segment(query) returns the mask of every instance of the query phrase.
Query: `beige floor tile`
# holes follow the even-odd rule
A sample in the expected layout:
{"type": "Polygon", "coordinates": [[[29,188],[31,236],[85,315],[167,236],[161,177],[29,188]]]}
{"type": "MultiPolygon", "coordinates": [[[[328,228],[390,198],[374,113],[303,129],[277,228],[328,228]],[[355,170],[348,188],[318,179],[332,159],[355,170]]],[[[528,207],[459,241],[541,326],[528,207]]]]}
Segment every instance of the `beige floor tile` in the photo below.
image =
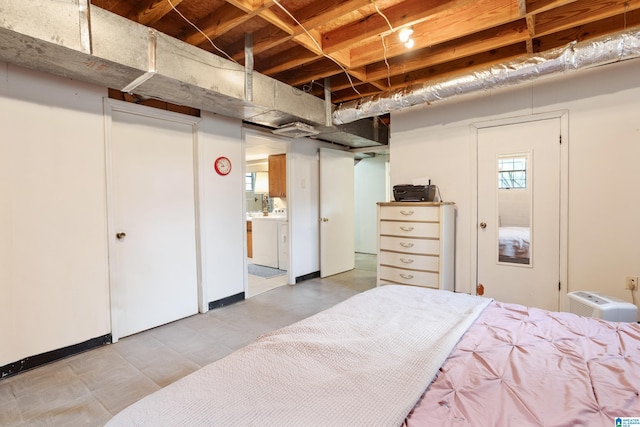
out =
{"type": "Polygon", "coordinates": [[[96,389],[93,393],[96,398],[108,412],[114,415],[133,403],[162,388],[143,374],[139,373],[129,379],[129,381],[118,386],[113,386],[96,389]]]}
{"type": "Polygon", "coordinates": [[[375,286],[375,257],[356,253],[356,270],[323,279],[312,279],[296,285],[285,286],[287,276],[265,280],[264,288],[255,288],[251,297],[243,301],[121,339],[119,342],[67,358],[0,381],[0,426],[23,427],[30,426],[102,426],[114,415],[131,404],[166,385],[254,341],[259,335],[295,322],[334,305],[353,295],[375,286]]]}
{"type": "Polygon", "coordinates": [[[197,370],[201,367],[183,356],[179,353],[169,349],[165,351],[159,352],[150,356],[151,363],[140,371],[161,387],[168,385],[177,380],[197,370]]]}

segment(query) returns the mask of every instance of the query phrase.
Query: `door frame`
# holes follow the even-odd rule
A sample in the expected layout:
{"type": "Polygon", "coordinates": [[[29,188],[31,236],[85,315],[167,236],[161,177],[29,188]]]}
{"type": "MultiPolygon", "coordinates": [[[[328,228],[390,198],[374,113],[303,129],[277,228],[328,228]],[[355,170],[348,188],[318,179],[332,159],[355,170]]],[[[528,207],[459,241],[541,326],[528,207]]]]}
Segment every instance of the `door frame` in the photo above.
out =
{"type": "MultiPolygon", "coordinates": [[[[243,178],[246,175],[246,157],[247,135],[265,138],[284,145],[286,158],[285,166],[286,170],[286,174],[287,216],[287,249],[289,256],[289,267],[287,271],[288,284],[292,285],[296,284],[295,272],[293,267],[294,263],[295,255],[291,249],[292,222],[295,222],[294,217],[291,213],[295,212],[294,202],[294,192],[292,189],[291,180],[294,161],[294,156],[290,153],[291,141],[260,130],[242,126],[242,143],[241,156],[243,160],[241,169],[243,178]]],[[[243,228],[243,252],[245,255],[243,258],[243,272],[244,288],[245,296],[248,291],[249,281],[248,275],[247,238],[247,234],[246,225],[243,228]]],[[[246,201],[246,191],[243,179],[242,192],[242,212],[246,215],[247,204],[246,201]]]]}
{"type": "Polygon", "coordinates": [[[560,119],[560,135],[562,142],[560,146],[560,203],[559,270],[560,288],[558,306],[561,310],[564,306],[563,301],[568,289],[568,180],[569,176],[568,171],[569,161],[568,157],[569,149],[569,113],[567,109],[558,111],[477,122],[470,124],[470,137],[472,141],[471,157],[471,197],[470,204],[471,208],[470,223],[470,256],[471,294],[477,294],[478,270],[478,241],[477,237],[478,223],[478,130],[484,128],[518,124],[551,119],[560,119]]]}
{"type": "Polygon", "coordinates": [[[103,98],[105,149],[106,193],[106,202],[108,271],[110,306],[110,324],[113,343],[117,342],[120,336],[118,328],[119,312],[120,305],[117,292],[118,284],[113,273],[115,249],[110,238],[116,231],[114,223],[112,151],[113,137],[112,131],[114,111],[156,119],[175,122],[192,126],[192,143],[194,194],[194,213],[196,252],[196,268],[198,307],[201,313],[208,311],[208,306],[205,283],[206,281],[205,272],[202,267],[202,225],[200,219],[200,202],[202,198],[200,181],[202,177],[198,165],[199,152],[198,137],[198,124],[201,118],[113,99],[109,98],[103,98]]]}

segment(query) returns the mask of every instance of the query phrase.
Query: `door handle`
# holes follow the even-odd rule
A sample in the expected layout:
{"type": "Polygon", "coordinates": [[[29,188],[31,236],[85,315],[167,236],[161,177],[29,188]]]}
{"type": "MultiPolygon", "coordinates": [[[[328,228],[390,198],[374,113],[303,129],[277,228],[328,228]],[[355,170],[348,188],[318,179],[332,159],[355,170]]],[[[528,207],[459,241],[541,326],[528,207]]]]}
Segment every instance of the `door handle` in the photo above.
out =
{"type": "Polygon", "coordinates": [[[487,225],[486,222],[482,222],[479,224],[480,228],[485,229],[487,225]]]}
{"type": "Polygon", "coordinates": [[[125,238],[126,237],[126,233],[122,232],[120,232],[116,234],[116,238],[119,240],[121,240],[125,238]]]}
{"type": "Polygon", "coordinates": [[[324,217],[322,218],[322,222],[327,222],[330,220],[328,218],[324,217]]]}

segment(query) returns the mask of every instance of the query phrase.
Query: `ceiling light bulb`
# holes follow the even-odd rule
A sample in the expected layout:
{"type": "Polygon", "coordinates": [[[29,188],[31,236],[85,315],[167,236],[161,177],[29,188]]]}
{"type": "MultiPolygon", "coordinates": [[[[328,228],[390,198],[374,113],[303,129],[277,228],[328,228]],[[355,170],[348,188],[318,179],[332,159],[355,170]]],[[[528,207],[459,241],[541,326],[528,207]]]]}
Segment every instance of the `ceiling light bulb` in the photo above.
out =
{"type": "Polygon", "coordinates": [[[404,27],[406,28],[403,28],[399,31],[398,36],[401,42],[406,43],[409,39],[410,37],[413,33],[413,29],[409,27],[404,27]]]}
{"type": "Polygon", "coordinates": [[[405,42],[405,47],[409,49],[411,49],[414,45],[415,44],[413,39],[408,39],[406,43],[405,42]]]}

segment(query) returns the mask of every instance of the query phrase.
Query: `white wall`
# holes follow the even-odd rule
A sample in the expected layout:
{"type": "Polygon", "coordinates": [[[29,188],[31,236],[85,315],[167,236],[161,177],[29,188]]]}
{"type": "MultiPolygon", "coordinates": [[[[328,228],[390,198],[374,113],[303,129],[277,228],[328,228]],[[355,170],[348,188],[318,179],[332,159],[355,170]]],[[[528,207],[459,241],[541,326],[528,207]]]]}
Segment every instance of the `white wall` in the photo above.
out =
{"type": "Polygon", "coordinates": [[[471,283],[471,234],[476,229],[472,224],[472,188],[475,184],[472,147],[475,139],[469,125],[475,122],[566,110],[568,115],[569,153],[568,291],[581,289],[601,291],[631,301],[630,292],[623,289],[625,275],[640,275],[640,224],[638,220],[640,185],[640,84],[637,77],[640,73],[640,61],[633,60],[533,83],[510,90],[491,91],[480,95],[446,101],[429,106],[422,106],[392,114],[391,185],[410,181],[411,177],[427,175],[440,187],[444,201],[454,201],[457,207],[456,238],[456,289],[471,292],[475,285],[471,283]]]}
{"type": "Polygon", "coordinates": [[[355,251],[359,253],[377,254],[377,202],[387,202],[386,175],[387,171],[386,164],[389,160],[388,154],[360,160],[355,166],[354,176],[355,184],[355,251]]]}
{"type": "MultiPolygon", "coordinates": [[[[0,366],[49,351],[80,343],[110,333],[110,317],[105,162],[105,142],[103,104],[107,89],[0,63],[0,239],[0,366]]],[[[244,291],[243,266],[245,249],[243,200],[244,192],[241,121],[203,112],[198,127],[198,183],[202,197],[199,205],[205,302],[218,300],[244,291]],[[215,173],[212,162],[219,156],[227,156],[234,164],[231,174],[221,177],[215,173]]]]}
{"type": "Polygon", "coordinates": [[[108,92],[104,89],[0,63],[0,239],[0,366],[37,354],[85,341],[110,332],[106,219],[105,169],[102,99],[108,92]]]}
{"type": "Polygon", "coordinates": [[[245,193],[243,167],[242,121],[201,111],[202,120],[198,126],[199,166],[201,185],[200,219],[202,236],[202,268],[206,291],[205,302],[215,301],[244,292],[244,261],[246,250],[246,239],[245,231],[246,225],[243,201],[245,193]],[[231,173],[223,177],[216,173],[213,166],[215,159],[223,155],[231,160],[232,166],[231,173]]]}

